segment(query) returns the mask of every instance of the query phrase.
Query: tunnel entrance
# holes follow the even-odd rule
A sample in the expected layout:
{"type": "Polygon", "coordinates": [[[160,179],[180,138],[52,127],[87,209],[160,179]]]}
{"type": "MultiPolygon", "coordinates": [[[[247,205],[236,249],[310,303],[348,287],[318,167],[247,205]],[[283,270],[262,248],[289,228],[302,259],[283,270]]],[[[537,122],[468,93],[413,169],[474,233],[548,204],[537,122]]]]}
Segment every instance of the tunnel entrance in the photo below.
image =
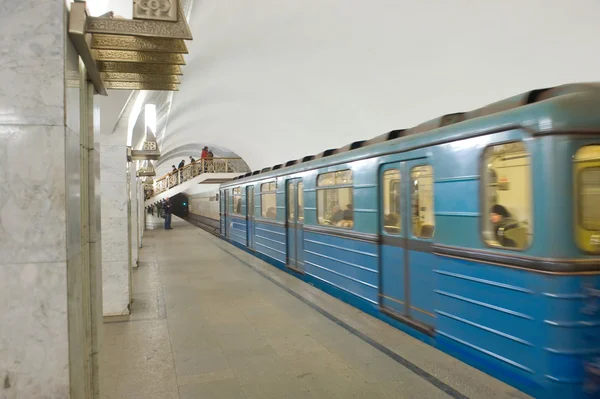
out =
{"type": "Polygon", "coordinates": [[[187,194],[183,193],[179,193],[170,198],[172,206],[172,213],[180,218],[187,219],[189,212],[189,199],[187,194]]]}

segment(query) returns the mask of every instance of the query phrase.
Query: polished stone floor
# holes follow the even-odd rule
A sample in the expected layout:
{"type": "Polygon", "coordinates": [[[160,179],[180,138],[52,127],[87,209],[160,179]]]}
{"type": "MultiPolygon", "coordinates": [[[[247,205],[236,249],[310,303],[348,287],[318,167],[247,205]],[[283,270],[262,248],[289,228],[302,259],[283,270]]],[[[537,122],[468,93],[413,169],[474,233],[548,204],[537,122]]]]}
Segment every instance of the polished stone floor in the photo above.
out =
{"type": "Polygon", "coordinates": [[[130,321],[104,324],[103,370],[103,398],[153,399],[321,398],[325,399],[344,398],[527,398],[524,394],[341,302],[205,232],[179,219],[173,221],[174,230],[166,231],[160,228],[161,219],[150,217],[138,268],[133,273],[134,301],[130,321]]]}

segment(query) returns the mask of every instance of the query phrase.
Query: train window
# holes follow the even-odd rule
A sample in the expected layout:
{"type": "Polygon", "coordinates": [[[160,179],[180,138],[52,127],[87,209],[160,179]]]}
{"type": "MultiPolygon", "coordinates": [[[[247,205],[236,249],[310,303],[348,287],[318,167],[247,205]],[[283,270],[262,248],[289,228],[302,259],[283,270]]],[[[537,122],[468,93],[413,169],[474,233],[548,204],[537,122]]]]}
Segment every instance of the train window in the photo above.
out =
{"type": "Polygon", "coordinates": [[[232,192],[233,202],[232,200],[233,206],[233,213],[237,215],[241,215],[242,213],[242,207],[241,188],[239,187],[235,187],[237,188],[233,188],[232,192]]]}
{"type": "Polygon", "coordinates": [[[247,207],[246,211],[248,217],[253,218],[255,214],[254,203],[254,187],[252,186],[248,186],[247,191],[247,207]]]}
{"type": "Polygon", "coordinates": [[[352,174],[352,170],[346,170],[322,174],[317,177],[317,219],[319,224],[347,228],[352,228],[354,224],[352,174]]]}
{"type": "Polygon", "coordinates": [[[322,174],[318,176],[317,181],[317,185],[318,187],[338,185],[350,185],[353,183],[352,174],[352,170],[342,170],[344,171],[339,171],[327,173],[322,174]]]}
{"type": "Polygon", "coordinates": [[[433,238],[435,230],[435,226],[433,182],[433,169],[431,165],[422,165],[412,168],[410,176],[412,220],[412,233],[414,237],[423,238],[433,238]]]}
{"type": "Polygon", "coordinates": [[[288,185],[287,195],[288,205],[287,211],[288,213],[288,221],[292,221],[291,222],[295,221],[295,189],[294,182],[289,180],[288,185]]]}
{"type": "Polygon", "coordinates": [[[262,217],[272,219],[276,219],[276,184],[277,183],[273,182],[261,184],[261,213],[262,217]]]}
{"type": "Polygon", "coordinates": [[[532,229],[532,198],[531,163],[530,156],[523,142],[513,142],[487,147],[484,152],[482,176],[483,195],[483,236],[487,245],[514,249],[523,249],[529,246],[533,234],[532,229]]]}
{"type": "Polygon", "coordinates": [[[580,174],[578,183],[579,187],[579,195],[581,207],[579,214],[579,224],[585,229],[591,231],[600,231],[600,167],[590,167],[582,170],[580,174]]]}
{"type": "Polygon", "coordinates": [[[304,210],[303,189],[303,183],[299,182],[297,187],[298,193],[298,210],[297,208],[298,216],[298,222],[303,222],[304,220],[304,210]]]}
{"type": "Polygon", "coordinates": [[[401,187],[401,178],[400,171],[395,169],[385,170],[383,177],[383,213],[384,217],[383,224],[384,231],[390,234],[401,234],[401,213],[400,209],[401,187]]]}
{"type": "Polygon", "coordinates": [[[600,205],[600,165],[600,145],[581,147],[575,155],[575,165],[576,199],[577,229],[576,240],[579,247],[587,252],[596,253],[600,252],[600,205]]]}

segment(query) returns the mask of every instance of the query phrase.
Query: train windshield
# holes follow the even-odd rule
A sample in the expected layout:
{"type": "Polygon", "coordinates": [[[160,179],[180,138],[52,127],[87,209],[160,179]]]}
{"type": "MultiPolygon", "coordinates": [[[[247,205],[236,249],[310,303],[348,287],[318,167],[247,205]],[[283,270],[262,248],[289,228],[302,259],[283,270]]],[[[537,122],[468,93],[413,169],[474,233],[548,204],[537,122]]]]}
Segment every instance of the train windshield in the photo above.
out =
{"type": "Polygon", "coordinates": [[[600,253],[600,145],[581,147],[575,155],[574,159],[575,165],[575,175],[576,239],[578,246],[583,250],[590,253],[600,253]]]}

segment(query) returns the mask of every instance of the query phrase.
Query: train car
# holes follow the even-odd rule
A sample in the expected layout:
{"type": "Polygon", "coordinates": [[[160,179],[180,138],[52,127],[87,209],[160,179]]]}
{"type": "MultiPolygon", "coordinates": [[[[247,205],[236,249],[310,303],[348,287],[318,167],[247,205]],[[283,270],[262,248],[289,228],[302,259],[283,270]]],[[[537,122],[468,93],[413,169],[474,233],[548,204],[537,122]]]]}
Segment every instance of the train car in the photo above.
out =
{"type": "Polygon", "coordinates": [[[409,129],[393,131],[368,140],[243,175],[220,187],[221,237],[338,298],[537,398],[589,398],[599,396],[597,382],[600,348],[600,83],[567,85],[525,93],[470,112],[446,115],[409,129]]]}

